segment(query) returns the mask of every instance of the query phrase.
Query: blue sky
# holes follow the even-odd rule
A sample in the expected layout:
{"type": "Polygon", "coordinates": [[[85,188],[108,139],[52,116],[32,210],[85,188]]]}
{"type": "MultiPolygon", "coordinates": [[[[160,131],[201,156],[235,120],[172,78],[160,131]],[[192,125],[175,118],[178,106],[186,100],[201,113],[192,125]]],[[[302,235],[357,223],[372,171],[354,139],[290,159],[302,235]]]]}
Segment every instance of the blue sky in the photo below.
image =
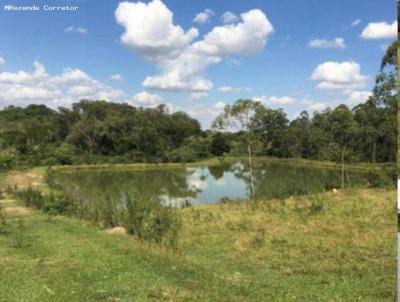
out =
{"type": "Polygon", "coordinates": [[[365,100],[371,88],[385,47],[395,39],[396,0],[343,1],[322,1],[318,0],[292,1],[287,0],[209,1],[160,0],[137,2],[124,6],[118,0],[101,1],[11,0],[7,3],[17,6],[36,5],[63,5],[80,6],[77,12],[13,12],[0,10],[0,106],[13,105],[23,106],[29,103],[44,103],[52,107],[67,106],[81,98],[103,98],[111,101],[128,102],[138,106],[153,106],[164,102],[173,110],[183,110],[201,120],[205,128],[225,104],[229,104],[240,98],[254,98],[273,108],[283,108],[291,119],[303,110],[315,111],[342,103],[352,106],[365,100]],[[221,16],[230,11],[230,20],[221,16]],[[242,12],[248,17],[242,19],[242,12]]]}

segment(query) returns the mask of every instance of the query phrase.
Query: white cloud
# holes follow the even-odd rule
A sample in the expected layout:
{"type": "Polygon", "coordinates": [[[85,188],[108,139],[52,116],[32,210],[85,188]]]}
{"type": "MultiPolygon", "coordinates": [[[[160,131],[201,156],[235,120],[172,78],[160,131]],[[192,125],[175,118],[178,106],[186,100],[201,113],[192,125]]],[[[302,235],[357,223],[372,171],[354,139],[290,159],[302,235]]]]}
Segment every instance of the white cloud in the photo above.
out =
{"type": "Polygon", "coordinates": [[[351,27],[352,25],[353,27],[358,25],[363,21],[361,19],[357,19],[355,20],[351,23],[351,27]]]}
{"type": "Polygon", "coordinates": [[[163,98],[156,94],[151,94],[145,91],[136,94],[133,98],[133,104],[137,106],[144,107],[155,107],[163,103],[163,98]]]}
{"type": "Polygon", "coordinates": [[[234,88],[230,86],[223,86],[218,88],[219,91],[224,93],[233,92],[234,90],[234,88]]]}
{"type": "Polygon", "coordinates": [[[5,63],[5,59],[2,57],[0,57],[0,65],[4,65],[5,63]]]}
{"type": "Polygon", "coordinates": [[[262,50],[266,46],[267,38],[273,31],[273,27],[263,12],[258,9],[254,9],[240,15],[243,21],[235,25],[228,25],[215,27],[204,37],[203,41],[196,42],[193,46],[196,49],[207,54],[220,56],[228,54],[245,54],[256,53],[262,50]]]}
{"type": "Polygon", "coordinates": [[[208,93],[204,92],[197,92],[195,93],[191,93],[190,98],[190,100],[197,100],[208,97],[209,95],[208,93]]]}
{"type": "Polygon", "coordinates": [[[252,88],[250,87],[236,87],[236,88],[229,86],[221,86],[223,87],[219,87],[218,90],[219,91],[223,93],[240,92],[242,92],[247,91],[247,92],[252,90],[252,88]]]}
{"type": "Polygon", "coordinates": [[[360,36],[361,37],[365,39],[393,39],[397,38],[397,21],[395,21],[391,24],[390,24],[386,22],[373,22],[368,24],[363,30],[360,36]]]}
{"type": "Polygon", "coordinates": [[[226,12],[222,15],[222,17],[223,23],[228,24],[235,23],[239,21],[239,20],[238,16],[233,13],[229,11],[228,11],[226,12]]]}
{"type": "Polygon", "coordinates": [[[110,80],[118,82],[120,82],[124,81],[124,79],[122,75],[120,74],[113,74],[109,76],[110,80]]]}
{"type": "Polygon", "coordinates": [[[59,75],[49,75],[42,63],[35,61],[33,71],[3,72],[0,73],[0,105],[11,105],[24,106],[32,103],[45,104],[53,108],[60,106],[67,106],[82,99],[88,99],[113,101],[117,101],[124,95],[123,91],[114,89],[93,79],[84,72],[78,69],[67,68],[59,75]]]}
{"type": "Polygon", "coordinates": [[[226,104],[224,102],[220,101],[216,103],[213,105],[213,108],[217,110],[221,110],[225,108],[226,104]]]}
{"type": "Polygon", "coordinates": [[[199,23],[202,24],[208,22],[211,17],[215,15],[213,11],[210,9],[205,9],[205,10],[197,14],[193,20],[193,22],[199,23]]]}
{"type": "Polygon", "coordinates": [[[370,91],[354,91],[349,94],[349,100],[348,98],[349,103],[357,104],[362,103],[363,103],[368,100],[368,99],[372,94],[372,92],[370,91]]]}
{"type": "Polygon", "coordinates": [[[294,103],[295,103],[295,99],[291,97],[285,96],[281,97],[271,96],[263,96],[259,97],[253,97],[253,100],[258,101],[267,106],[274,105],[290,105],[294,103]]]}
{"type": "Polygon", "coordinates": [[[339,37],[332,40],[318,39],[310,40],[308,46],[314,48],[333,48],[344,49],[346,46],[343,38],[339,38],[339,37]]]}
{"type": "Polygon", "coordinates": [[[360,66],[357,62],[350,61],[338,62],[328,61],[318,65],[315,69],[311,77],[312,80],[317,82],[317,88],[323,90],[337,90],[346,92],[365,87],[368,79],[368,77],[361,74],[360,71],[360,66]]]}
{"type": "Polygon", "coordinates": [[[327,108],[332,106],[332,104],[325,103],[307,99],[304,99],[300,102],[305,106],[305,110],[312,112],[318,111],[322,111],[327,108]]]}
{"type": "Polygon", "coordinates": [[[88,32],[89,31],[85,28],[81,27],[68,26],[70,27],[65,28],[64,31],[66,33],[74,33],[87,34],[88,32]]]}
{"type": "Polygon", "coordinates": [[[273,28],[264,13],[259,10],[254,10],[241,14],[242,22],[234,25],[227,25],[215,27],[200,40],[193,42],[199,33],[197,29],[191,28],[186,32],[178,25],[173,25],[173,14],[164,4],[161,0],[154,0],[147,4],[139,2],[135,3],[121,2],[115,13],[116,21],[126,29],[121,38],[122,42],[138,51],[143,57],[153,62],[160,72],[156,75],[146,77],[142,85],[147,88],[174,91],[187,91],[198,92],[207,91],[213,88],[213,83],[204,77],[205,70],[211,65],[220,63],[224,56],[239,54],[244,55],[262,51],[273,28]]]}
{"type": "Polygon", "coordinates": [[[185,110],[188,114],[194,118],[195,118],[200,121],[201,124],[203,129],[207,129],[210,128],[212,121],[222,112],[226,105],[223,101],[219,101],[214,104],[210,106],[204,105],[200,105],[200,104],[192,107],[185,110]]]}
{"type": "Polygon", "coordinates": [[[197,29],[191,28],[186,32],[179,26],[173,24],[173,13],[166,7],[162,1],[158,0],[153,0],[147,4],[140,2],[135,3],[131,2],[121,2],[118,6],[115,12],[115,17],[118,23],[125,28],[125,32],[121,35],[121,42],[137,50],[140,54],[149,59],[154,60],[164,59],[168,57],[175,57],[193,41],[199,34],[197,29]]]}

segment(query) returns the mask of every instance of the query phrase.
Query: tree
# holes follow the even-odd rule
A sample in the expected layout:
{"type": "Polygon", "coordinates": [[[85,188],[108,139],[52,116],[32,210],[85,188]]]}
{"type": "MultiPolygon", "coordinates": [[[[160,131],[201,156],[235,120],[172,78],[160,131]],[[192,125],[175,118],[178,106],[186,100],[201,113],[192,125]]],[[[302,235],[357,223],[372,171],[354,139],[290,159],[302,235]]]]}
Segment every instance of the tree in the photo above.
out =
{"type": "Polygon", "coordinates": [[[339,146],[340,151],[341,173],[342,171],[341,180],[341,186],[344,187],[345,185],[345,160],[349,153],[348,153],[351,141],[357,131],[357,125],[354,120],[352,113],[346,105],[340,105],[334,109],[329,117],[330,133],[331,131],[333,142],[339,146]]]}
{"type": "Polygon", "coordinates": [[[222,133],[218,133],[214,134],[210,143],[210,145],[209,150],[212,155],[217,156],[221,156],[225,153],[228,153],[230,150],[230,146],[225,137],[222,133]]]}
{"type": "Polygon", "coordinates": [[[254,128],[257,135],[261,141],[263,145],[264,153],[272,156],[285,157],[289,155],[287,151],[286,133],[288,126],[288,120],[286,115],[282,109],[274,110],[260,106],[257,110],[254,119],[254,128]]]}
{"type": "Polygon", "coordinates": [[[254,130],[254,117],[258,109],[261,110],[262,106],[260,103],[252,100],[241,100],[243,99],[237,101],[232,105],[225,106],[224,110],[214,121],[212,127],[216,129],[225,130],[235,130],[239,132],[246,146],[251,181],[250,182],[250,195],[253,200],[255,192],[254,193],[253,160],[253,147],[257,141],[257,137],[254,130]]]}

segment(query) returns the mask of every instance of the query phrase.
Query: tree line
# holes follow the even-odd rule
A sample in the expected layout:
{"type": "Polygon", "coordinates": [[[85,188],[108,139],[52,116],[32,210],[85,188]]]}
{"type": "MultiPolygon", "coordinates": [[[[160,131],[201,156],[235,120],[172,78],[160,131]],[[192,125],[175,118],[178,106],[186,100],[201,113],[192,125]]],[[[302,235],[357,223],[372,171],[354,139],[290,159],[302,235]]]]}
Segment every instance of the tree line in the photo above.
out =
{"type": "Polygon", "coordinates": [[[396,130],[397,98],[396,84],[397,80],[397,41],[389,47],[384,56],[371,97],[365,102],[352,108],[343,104],[333,108],[311,114],[306,111],[301,112],[296,118],[290,121],[282,109],[272,109],[252,100],[239,100],[232,105],[226,107],[223,113],[213,122],[213,129],[202,131],[199,121],[182,112],[170,113],[166,107],[162,105],[155,108],[137,108],[127,104],[85,100],[73,104],[71,108],[50,109],[44,105],[30,105],[24,108],[12,106],[0,110],[0,167],[72,164],[149,162],[189,162],[227,154],[235,156],[246,155],[262,155],[286,158],[290,157],[323,160],[355,162],[394,162],[396,154],[397,128],[396,130]],[[234,125],[232,117],[236,117],[244,112],[247,120],[243,123],[234,125]]]}

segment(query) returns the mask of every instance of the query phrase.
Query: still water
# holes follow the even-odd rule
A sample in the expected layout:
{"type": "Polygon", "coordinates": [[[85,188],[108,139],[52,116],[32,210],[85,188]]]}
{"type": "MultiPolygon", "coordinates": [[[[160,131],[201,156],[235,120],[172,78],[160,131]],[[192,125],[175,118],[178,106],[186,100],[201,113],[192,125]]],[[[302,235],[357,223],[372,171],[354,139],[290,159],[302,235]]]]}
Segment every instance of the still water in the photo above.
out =
{"type": "MultiPolygon", "coordinates": [[[[228,199],[232,200],[245,199],[251,196],[250,174],[246,162],[235,162],[206,167],[171,168],[122,171],[109,170],[87,171],[79,171],[59,174],[55,177],[55,181],[62,189],[75,197],[92,204],[101,197],[117,201],[128,194],[134,198],[149,199],[157,199],[164,203],[177,205],[185,203],[196,204],[209,204],[228,199]]],[[[290,196],[321,192],[327,190],[340,187],[341,181],[341,171],[336,169],[326,169],[273,162],[255,162],[254,167],[254,194],[256,199],[266,200],[276,198],[285,198],[290,196]]],[[[346,186],[354,186],[367,185],[369,175],[364,172],[354,172],[348,171],[345,175],[346,186]]]]}

